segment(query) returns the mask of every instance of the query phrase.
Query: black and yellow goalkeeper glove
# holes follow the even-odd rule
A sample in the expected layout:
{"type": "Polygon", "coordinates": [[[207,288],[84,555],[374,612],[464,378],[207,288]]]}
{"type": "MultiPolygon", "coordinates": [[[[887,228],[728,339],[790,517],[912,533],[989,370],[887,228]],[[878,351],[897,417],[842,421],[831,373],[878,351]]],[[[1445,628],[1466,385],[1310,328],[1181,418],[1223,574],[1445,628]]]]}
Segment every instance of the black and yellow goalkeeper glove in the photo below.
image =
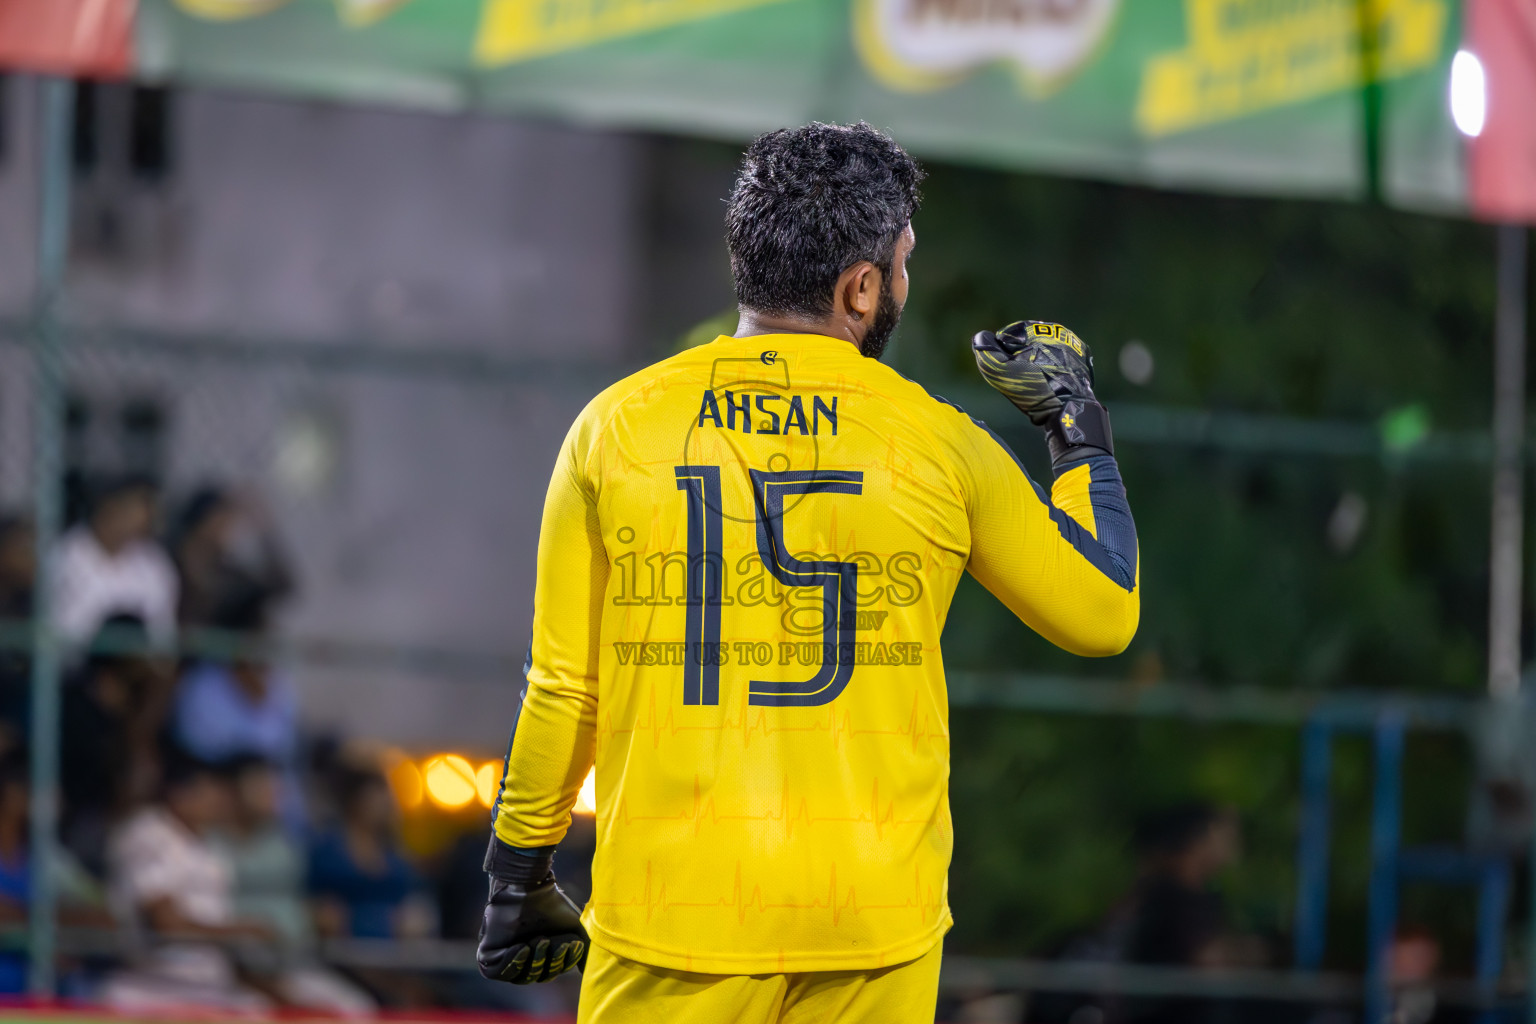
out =
{"type": "Polygon", "coordinates": [[[477,958],[480,973],[488,979],[524,984],[546,981],[574,967],[583,966],[589,939],[581,924],[579,910],[557,886],[552,869],[554,847],[526,850],[511,847],[492,835],[483,868],[491,876],[490,892],[480,931],[477,958]]]}
{"type": "Polygon", "coordinates": [[[982,377],[1046,432],[1049,449],[1055,468],[1097,454],[1114,453],[1108,415],[1093,393],[1093,363],[1090,349],[1071,330],[1059,324],[1040,321],[1018,321],[997,332],[983,331],[975,335],[971,346],[982,377]]]}

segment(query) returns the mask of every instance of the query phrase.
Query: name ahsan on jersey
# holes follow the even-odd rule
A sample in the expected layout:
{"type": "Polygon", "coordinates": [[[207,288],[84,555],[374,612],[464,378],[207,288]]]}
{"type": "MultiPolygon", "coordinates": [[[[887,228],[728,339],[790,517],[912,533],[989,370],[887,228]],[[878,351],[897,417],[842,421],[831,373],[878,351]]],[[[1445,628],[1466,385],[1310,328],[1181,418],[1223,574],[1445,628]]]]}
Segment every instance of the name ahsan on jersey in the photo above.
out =
{"type": "Polygon", "coordinates": [[[838,397],[809,396],[809,415],[805,398],[797,394],[787,396],[773,393],[739,393],[728,390],[705,389],[703,393],[697,423],[701,428],[708,423],[718,428],[758,434],[778,435],[796,432],[801,435],[820,435],[825,424],[831,436],[837,435],[838,397]]]}

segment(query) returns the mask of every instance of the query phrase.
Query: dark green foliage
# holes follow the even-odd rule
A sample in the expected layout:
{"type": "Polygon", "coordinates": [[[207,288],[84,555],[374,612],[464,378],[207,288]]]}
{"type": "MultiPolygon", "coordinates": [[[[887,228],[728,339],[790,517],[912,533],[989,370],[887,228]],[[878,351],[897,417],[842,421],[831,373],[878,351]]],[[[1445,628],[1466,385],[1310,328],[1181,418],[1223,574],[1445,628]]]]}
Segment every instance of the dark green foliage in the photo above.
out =
{"type": "MultiPolygon", "coordinates": [[[[942,392],[948,380],[971,386],[975,373],[966,341],[975,329],[1025,317],[1058,319],[1096,347],[1099,394],[1113,412],[1117,400],[1349,420],[1367,424],[1408,403],[1423,404],[1437,430],[1485,428],[1490,375],[1492,247],[1488,228],[1359,206],[1195,196],[939,168],[928,182],[898,360],[903,370],[942,392]],[[1130,339],[1140,339],[1155,355],[1156,375],[1146,388],[1128,383],[1117,368],[1117,352],[1130,339]]],[[[1481,685],[1486,602],[1487,468],[1476,462],[1400,463],[1239,453],[1122,443],[1120,457],[1142,541],[1143,629],[1128,654],[1089,666],[1053,651],[977,590],[958,597],[949,658],[963,667],[1070,670],[1208,681],[1472,691],[1481,685]],[[1364,524],[1354,535],[1330,540],[1329,522],[1346,493],[1363,500],[1364,524]]],[[[989,419],[1044,476],[1039,439],[1002,400],[969,411],[989,419]]]]}
{"type": "MultiPolygon", "coordinates": [[[[895,364],[936,391],[976,390],[968,340],[975,330],[1027,317],[1067,323],[1096,349],[1099,393],[1112,412],[1119,401],[1376,423],[1391,410],[1421,403],[1434,430],[1485,430],[1491,382],[1493,247],[1488,227],[1361,206],[1190,195],[931,167],[895,364]],[[1145,388],[1129,383],[1116,366],[1121,345],[1138,338],[1154,353],[1156,374],[1145,388]]],[[[1488,504],[1487,466],[1474,462],[1408,462],[1253,454],[1121,442],[1118,450],[1140,533],[1144,590],[1142,630],[1126,655],[1091,664],[1054,651],[968,579],[957,595],[944,640],[951,667],[1073,673],[1113,678],[1292,687],[1398,689],[1475,694],[1483,684],[1488,504]],[[1364,524],[1354,533],[1329,527],[1347,493],[1363,503],[1364,524]]],[[[953,800],[958,842],[952,881],[956,950],[1043,954],[1097,919],[1123,894],[1134,869],[1126,844],[1135,817],[1158,805],[1198,796],[1230,803],[1243,813],[1248,853],[1226,885],[1240,920],[1252,929],[1286,933],[1292,908],[1300,740],[1293,729],[965,711],[954,714],[953,800]]],[[[1363,931],[1370,786],[1369,757],[1362,741],[1339,752],[1332,961],[1358,966],[1363,931]]],[[[1457,842],[1464,819],[1470,760],[1461,738],[1417,737],[1409,748],[1407,838],[1457,842]]],[[[1044,480],[1043,442],[1001,398],[969,412],[990,420],[1044,480]]],[[[1471,897],[1407,894],[1405,908],[1465,944],[1471,897]]]]}
{"type": "Polygon", "coordinates": [[[1241,869],[1228,881],[1237,919],[1254,930],[1278,932],[1289,918],[1298,747],[1288,729],[1194,725],[1175,722],[1045,716],[966,711],[954,714],[951,798],[958,833],[950,895],[957,923],[951,942],[952,949],[996,953],[1048,952],[1097,922],[1125,893],[1135,872],[1130,840],[1135,820],[1150,808],[1180,802],[1195,794],[1243,809],[1248,852],[1241,869]]]}

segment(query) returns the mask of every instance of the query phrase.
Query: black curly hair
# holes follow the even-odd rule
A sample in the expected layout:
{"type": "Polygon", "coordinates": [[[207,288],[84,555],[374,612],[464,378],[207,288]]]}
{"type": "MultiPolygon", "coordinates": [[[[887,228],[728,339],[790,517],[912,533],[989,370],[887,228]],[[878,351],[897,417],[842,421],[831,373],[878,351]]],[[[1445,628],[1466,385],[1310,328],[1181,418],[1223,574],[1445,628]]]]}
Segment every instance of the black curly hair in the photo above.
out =
{"type": "Polygon", "coordinates": [[[748,149],[727,205],[726,227],[737,300],[743,308],[776,315],[824,316],[831,311],[833,287],[843,271],[863,259],[872,262],[889,281],[897,241],[920,204],[919,185],[925,175],[914,159],[890,137],[862,121],[849,126],[813,122],[802,127],[772,131],[758,137],[748,149]]]}

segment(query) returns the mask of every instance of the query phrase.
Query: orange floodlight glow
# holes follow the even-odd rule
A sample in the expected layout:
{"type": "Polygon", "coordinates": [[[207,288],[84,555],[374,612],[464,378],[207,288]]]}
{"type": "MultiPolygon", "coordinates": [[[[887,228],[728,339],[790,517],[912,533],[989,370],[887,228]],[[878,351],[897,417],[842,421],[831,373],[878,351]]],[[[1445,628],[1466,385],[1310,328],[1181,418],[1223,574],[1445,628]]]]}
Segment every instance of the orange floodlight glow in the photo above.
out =
{"type": "Polygon", "coordinates": [[[595,779],[595,769],[589,771],[580,789],[574,809],[574,813],[592,815],[596,813],[595,779]]]}
{"type": "Polygon", "coordinates": [[[478,796],[476,772],[467,760],[457,754],[441,754],[428,759],[423,765],[422,772],[428,797],[438,806],[449,810],[463,808],[478,796]]]}
{"type": "Polygon", "coordinates": [[[481,804],[488,809],[493,807],[497,796],[502,772],[502,765],[498,762],[490,761],[481,765],[475,776],[477,795],[481,804]]]}
{"type": "Polygon", "coordinates": [[[390,766],[387,772],[388,781],[398,803],[403,810],[413,811],[422,805],[425,795],[424,784],[421,771],[415,763],[407,758],[401,757],[390,766]]]}

